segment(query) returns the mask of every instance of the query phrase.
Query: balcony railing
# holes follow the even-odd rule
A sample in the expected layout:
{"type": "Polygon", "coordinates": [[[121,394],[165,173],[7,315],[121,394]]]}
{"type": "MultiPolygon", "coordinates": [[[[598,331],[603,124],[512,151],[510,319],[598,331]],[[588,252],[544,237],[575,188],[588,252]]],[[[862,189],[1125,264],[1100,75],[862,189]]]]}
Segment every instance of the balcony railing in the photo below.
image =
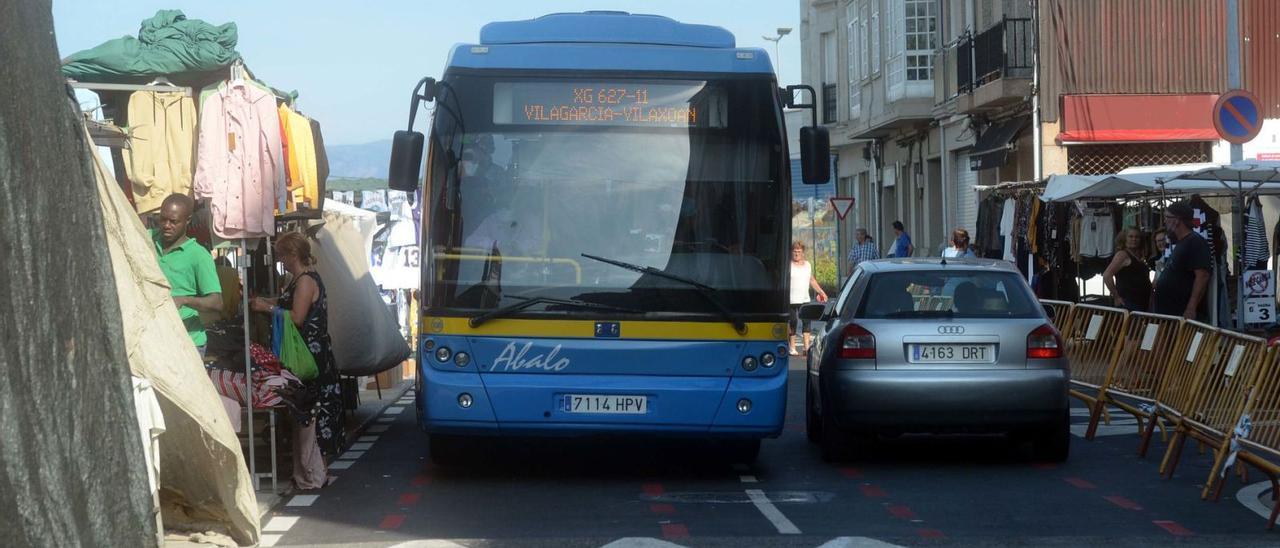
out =
{"type": "Polygon", "coordinates": [[[982,85],[1001,78],[1012,77],[1028,77],[1032,67],[1032,50],[1033,44],[1031,22],[1029,18],[1007,18],[975,36],[962,39],[958,45],[957,68],[957,89],[962,92],[971,92],[982,85]]]}
{"type": "Polygon", "coordinates": [[[837,122],[838,103],[837,98],[837,84],[831,83],[824,83],[822,87],[822,96],[823,116],[822,120],[825,125],[837,122]]]}

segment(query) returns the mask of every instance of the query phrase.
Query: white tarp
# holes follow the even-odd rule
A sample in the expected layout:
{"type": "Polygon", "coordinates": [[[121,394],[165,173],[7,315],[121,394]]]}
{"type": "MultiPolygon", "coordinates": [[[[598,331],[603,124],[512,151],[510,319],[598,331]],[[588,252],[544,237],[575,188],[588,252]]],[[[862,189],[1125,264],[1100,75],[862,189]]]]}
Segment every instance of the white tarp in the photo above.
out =
{"type": "Polygon", "coordinates": [[[160,436],[160,495],[164,525],[226,533],[243,545],[257,544],[260,532],[256,497],[239,443],[212,383],[170,297],[170,287],[156,260],[153,245],[134,210],[98,155],[93,154],[98,191],[120,308],[127,355],[133,375],[146,379],[155,388],[163,415],[165,430],[160,436]]]}
{"type": "Polygon", "coordinates": [[[1159,172],[1148,168],[1130,169],[1117,174],[1105,176],[1051,175],[1042,196],[1042,200],[1059,202],[1090,199],[1110,199],[1164,192],[1178,195],[1199,194],[1206,196],[1229,194],[1239,189],[1247,193],[1280,195],[1280,162],[1252,161],[1229,166],[1213,164],[1191,164],[1179,166],[1159,166],[1159,172]]]}

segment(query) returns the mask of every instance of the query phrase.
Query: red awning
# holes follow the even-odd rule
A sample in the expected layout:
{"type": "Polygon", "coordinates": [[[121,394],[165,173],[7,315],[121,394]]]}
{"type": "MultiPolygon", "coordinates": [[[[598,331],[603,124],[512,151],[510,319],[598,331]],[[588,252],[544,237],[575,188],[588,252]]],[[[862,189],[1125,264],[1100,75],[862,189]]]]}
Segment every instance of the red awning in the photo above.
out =
{"type": "Polygon", "coordinates": [[[1063,97],[1062,131],[1057,138],[1057,144],[1086,143],[1201,141],[1215,141],[1220,139],[1212,123],[1212,109],[1218,96],[1213,94],[1190,95],[1068,95],[1063,97]]]}

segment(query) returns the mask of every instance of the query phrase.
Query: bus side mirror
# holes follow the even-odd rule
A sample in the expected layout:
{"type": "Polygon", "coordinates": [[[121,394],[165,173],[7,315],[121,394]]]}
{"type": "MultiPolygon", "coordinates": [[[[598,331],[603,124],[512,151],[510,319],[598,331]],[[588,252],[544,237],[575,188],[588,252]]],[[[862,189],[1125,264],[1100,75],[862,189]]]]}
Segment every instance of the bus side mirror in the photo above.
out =
{"type": "Polygon", "coordinates": [[[388,176],[388,185],[391,189],[412,193],[416,191],[419,185],[419,179],[425,139],[422,133],[413,131],[401,130],[394,133],[388,176]]]}
{"type": "Polygon", "coordinates": [[[805,184],[824,184],[830,182],[830,146],[828,129],[824,126],[805,126],[800,129],[800,138],[802,179],[805,184]]]}

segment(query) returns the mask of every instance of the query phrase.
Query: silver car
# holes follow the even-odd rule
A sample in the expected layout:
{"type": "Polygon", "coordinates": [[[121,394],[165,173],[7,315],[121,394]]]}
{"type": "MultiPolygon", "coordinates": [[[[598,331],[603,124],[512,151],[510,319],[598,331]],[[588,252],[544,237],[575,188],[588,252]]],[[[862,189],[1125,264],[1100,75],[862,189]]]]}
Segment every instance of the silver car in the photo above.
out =
{"type": "Polygon", "coordinates": [[[861,262],[834,303],[805,305],[799,312],[802,319],[825,322],[807,359],[806,428],[810,440],[821,444],[824,458],[832,461],[860,448],[871,435],[905,433],[1004,432],[1031,439],[1037,459],[1060,461],[1067,459],[1070,441],[1068,392],[1069,370],[1060,335],[1020,274],[1009,262],[973,259],[911,258],[861,262]]]}

